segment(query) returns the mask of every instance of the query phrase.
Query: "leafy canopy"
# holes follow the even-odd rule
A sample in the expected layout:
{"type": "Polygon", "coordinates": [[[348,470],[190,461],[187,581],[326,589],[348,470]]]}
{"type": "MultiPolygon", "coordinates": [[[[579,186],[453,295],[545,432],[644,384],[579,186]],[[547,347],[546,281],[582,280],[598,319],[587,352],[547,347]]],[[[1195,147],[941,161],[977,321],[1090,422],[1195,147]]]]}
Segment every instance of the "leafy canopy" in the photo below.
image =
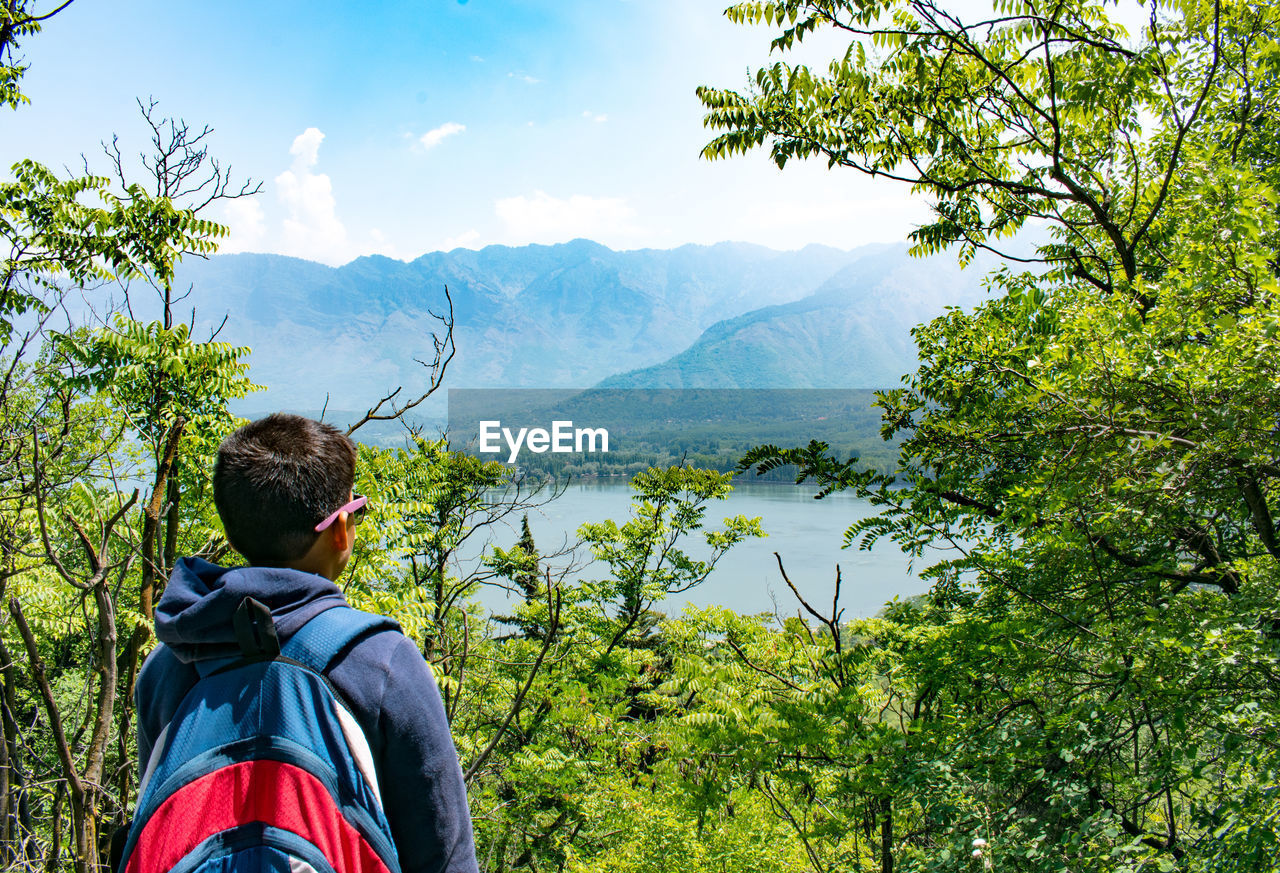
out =
{"type": "MultiPolygon", "coordinates": [[[[1274,863],[1279,807],[1263,787],[1275,784],[1280,642],[1280,551],[1273,518],[1280,490],[1277,246],[1279,42],[1276,10],[1265,3],[1191,1],[1155,6],[1132,35],[1110,19],[1111,4],[1082,0],[1000,2],[987,15],[963,15],[921,0],[738,3],[727,12],[732,21],[773,25],[779,56],[820,29],[846,34],[848,49],[821,70],[779,59],[758,71],[748,92],[700,88],[708,126],[719,132],[703,153],[717,159],[766,146],[779,166],[801,157],[905,183],[931,200],[934,218],[913,234],[917,254],[955,245],[962,261],[979,248],[1009,249],[1007,265],[989,277],[992,299],[972,312],[953,311],[915,331],[921,364],[898,388],[880,392],[884,436],[903,438],[897,474],[880,476],[816,443],[804,448],[759,447],[743,463],[761,469],[790,463],[829,490],[852,489],[878,504],[882,513],[849,528],[850,546],[888,536],[920,557],[939,544],[952,551],[927,571],[935,582],[925,620],[967,630],[945,646],[921,645],[892,681],[909,703],[903,730],[944,736],[953,789],[986,799],[992,832],[1020,849],[999,862],[1020,869],[1052,869],[1073,857],[1074,869],[1261,869],[1274,863]],[[1029,258],[1007,244],[1020,229],[1040,241],[1029,258]]],[[[944,865],[928,826],[913,845],[920,863],[944,865]]]]}

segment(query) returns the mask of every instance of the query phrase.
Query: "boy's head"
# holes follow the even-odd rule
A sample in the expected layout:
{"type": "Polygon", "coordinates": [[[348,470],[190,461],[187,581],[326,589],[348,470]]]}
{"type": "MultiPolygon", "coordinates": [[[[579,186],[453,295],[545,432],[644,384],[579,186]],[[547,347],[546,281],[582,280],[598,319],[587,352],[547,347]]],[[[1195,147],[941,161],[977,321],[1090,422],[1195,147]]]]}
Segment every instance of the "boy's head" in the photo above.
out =
{"type": "Polygon", "coordinates": [[[314,527],[348,501],[353,487],[356,451],[353,441],[332,426],[295,415],[277,413],[241,427],[225,439],[220,446],[213,476],[214,500],[230,544],[252,564],[280,566],[306,554],[319,536],[314,527]]]}

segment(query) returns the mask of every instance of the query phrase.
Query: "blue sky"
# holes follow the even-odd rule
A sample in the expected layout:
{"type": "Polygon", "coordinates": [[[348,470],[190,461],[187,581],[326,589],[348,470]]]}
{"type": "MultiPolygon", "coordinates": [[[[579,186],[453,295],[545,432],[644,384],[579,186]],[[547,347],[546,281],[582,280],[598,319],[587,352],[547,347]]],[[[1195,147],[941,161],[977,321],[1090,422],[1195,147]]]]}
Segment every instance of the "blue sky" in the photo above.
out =
{"type": "Polygon", "coordinates": [[[152,0],[79,0],[26,43],[26,91],[33,105],[2,118],[0,160],[6,166],[23,156],[77,168],[83,152],[98,166],[97,143],[115,132],[136,151],[146,145],[134,98],[154,97],[161,110],[216,129],[211,150],[239,174],[263,180],[263,193],[216,214],[235,230],[227,249],[278,252],[336,264],[373,251],[404,259],[461,245],[551,243],[584,236],[620,249],[736,240],[792,249],[814,242],[849,248],[868,242],[900,240],[927,213],[903,188],[809,162],[778,172],[763,153],[710,164],[697,156],[708,136],[694,91],[696,85],[743,86],[749,68],[768,61],[768,32],[734,26],[721,15],[725,0],[432,0],[364,3],[284,0],[206,4],[152,0]]]}

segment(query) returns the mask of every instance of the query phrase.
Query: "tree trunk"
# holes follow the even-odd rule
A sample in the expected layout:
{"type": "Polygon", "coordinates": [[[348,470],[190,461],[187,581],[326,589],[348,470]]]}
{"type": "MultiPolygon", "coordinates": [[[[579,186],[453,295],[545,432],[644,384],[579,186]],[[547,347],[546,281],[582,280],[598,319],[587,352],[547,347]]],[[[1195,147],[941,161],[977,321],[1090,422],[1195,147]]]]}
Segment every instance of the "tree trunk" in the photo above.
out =
{"type": "Polygon", "coordinates": [[[0,692],[0,717],[2,724],[7,765],[8,813],[5,824],[8,836],[6,864],[31,857],[30,837],[34,829],[25,789],[26,781],[21,765],[15,698],[16,676],[12,656],[0,640],[0,655],[9,666],[3,673],[3,686],[0,692]]]}
{"type": "Polygon", "coordinates": [[[149,620],[153,620],[157,580],[163,576],[164,570],[162,566],[164,559],[163,547],[159,541],[161,511],[169,491],[169,478],[176,459],[179,442],[186,423],[185,419],[179,415],[167,435],[162,454],[158,459],[152,494],[144,510],[143,530],[141,548],[143,558],[139,596],[141,613],[149,620]]]}
{"type": "Polygon", "coordinates": [[[16,731],[12,729],[9,702],[13,665],[6,646],[0,640],[0,680],[4,691],[0,699],[0,718],[3,724],[3,740],[0,744],[0,864],[8,867],[16,857],[16,835],[19,829],[15,819],[16,808],[13,799],[12,757],[16,751],[13,747],[16,731]]]}
{"type": "Polygon", "coordinates": [[[51,836],[49,853],[46,859],[46,872],[53,873],[60,868],[62,815],[62,809],[64,786],[60,783],[55,792],[51,820],[51,836]]]}
{"type": "Polygon", "coordinates": [[[893,827],[891,799],[885,798],[882,802],[881,809],[882,813],[880,841],[881,873],[893,873],[894,862],[893,855],[893,827]]]}
{"type": "MultiPolygon", "coordinates": [[[[88,788],[77,767],[63,727],[61,714],[47,678],[46,669],[35,640],[17,599],[10,598],[9,608],[28,654],[30,673],[42,697],[53,743],[60,763],[71,804],[73,835],[76,853],[74,863],[76,873],[96,873],[98,866],[96,839],[96,783],[88,782],[88,788]]],[[[104,587],[106,580],[96,580],[104,587]]],[[[114,695],[113,686],[107,694],[114,695]]],[[[100,701],[104,692],[100,689],[99,696],[100,701]]],[[[111,633],[114,639],[114,624],[111,633]]]]}
{"type": "Polygon", "coordinates": [[[178,479],[178,463],[175,459],[173,468],[170,472],[167,489],[168,512],[167,513],[163,562],[161,570],[166,581],[172,569],[177,557],[177,546],[180,522],[180,485],[178,479]]]}
{"type": "Polygon", "coordinates": [[[70,794],[73,832],[76,844],[75,848],[76,854],[74,865],[76,873],[97,873],[99,866],[97,846],[97,811],[94,799],[82,786],[71,786],[70,794]]]}

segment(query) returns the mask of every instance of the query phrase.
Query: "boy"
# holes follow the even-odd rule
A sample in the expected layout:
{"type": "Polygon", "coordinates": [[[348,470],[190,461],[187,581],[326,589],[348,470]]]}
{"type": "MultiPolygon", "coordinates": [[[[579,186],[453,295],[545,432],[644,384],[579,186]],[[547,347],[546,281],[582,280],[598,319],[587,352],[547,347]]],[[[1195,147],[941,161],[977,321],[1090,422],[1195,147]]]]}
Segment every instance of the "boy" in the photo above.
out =
{"type": "MultiPolygon", "coordinates": [[[[221,444],[213,476],[215,502],[230,544],[250,563],[248,567],[226,569],[193,557],[178,561],[156,610],[156,635],[161,644],[146,660],[136,684],[139,765],[145,768],[158,737],[198,677],[192,662],[238,654],[232,618],[243,598],[252,597],[269,607],[281,644],[317,614],[346,602],[335,583],[349,560],[365,499],[353,493],[356,450],[351,440],[331,426],[297,416],[277,413],[238,429],[221,444]]],[[[465,786],[434,677],[414,643],[397,630],[376,630],[347,646],[326,671],[327,678],[356,717],[371,747],[384,807],[403,872],[476,873],[477,869],[465,786]]]]}

